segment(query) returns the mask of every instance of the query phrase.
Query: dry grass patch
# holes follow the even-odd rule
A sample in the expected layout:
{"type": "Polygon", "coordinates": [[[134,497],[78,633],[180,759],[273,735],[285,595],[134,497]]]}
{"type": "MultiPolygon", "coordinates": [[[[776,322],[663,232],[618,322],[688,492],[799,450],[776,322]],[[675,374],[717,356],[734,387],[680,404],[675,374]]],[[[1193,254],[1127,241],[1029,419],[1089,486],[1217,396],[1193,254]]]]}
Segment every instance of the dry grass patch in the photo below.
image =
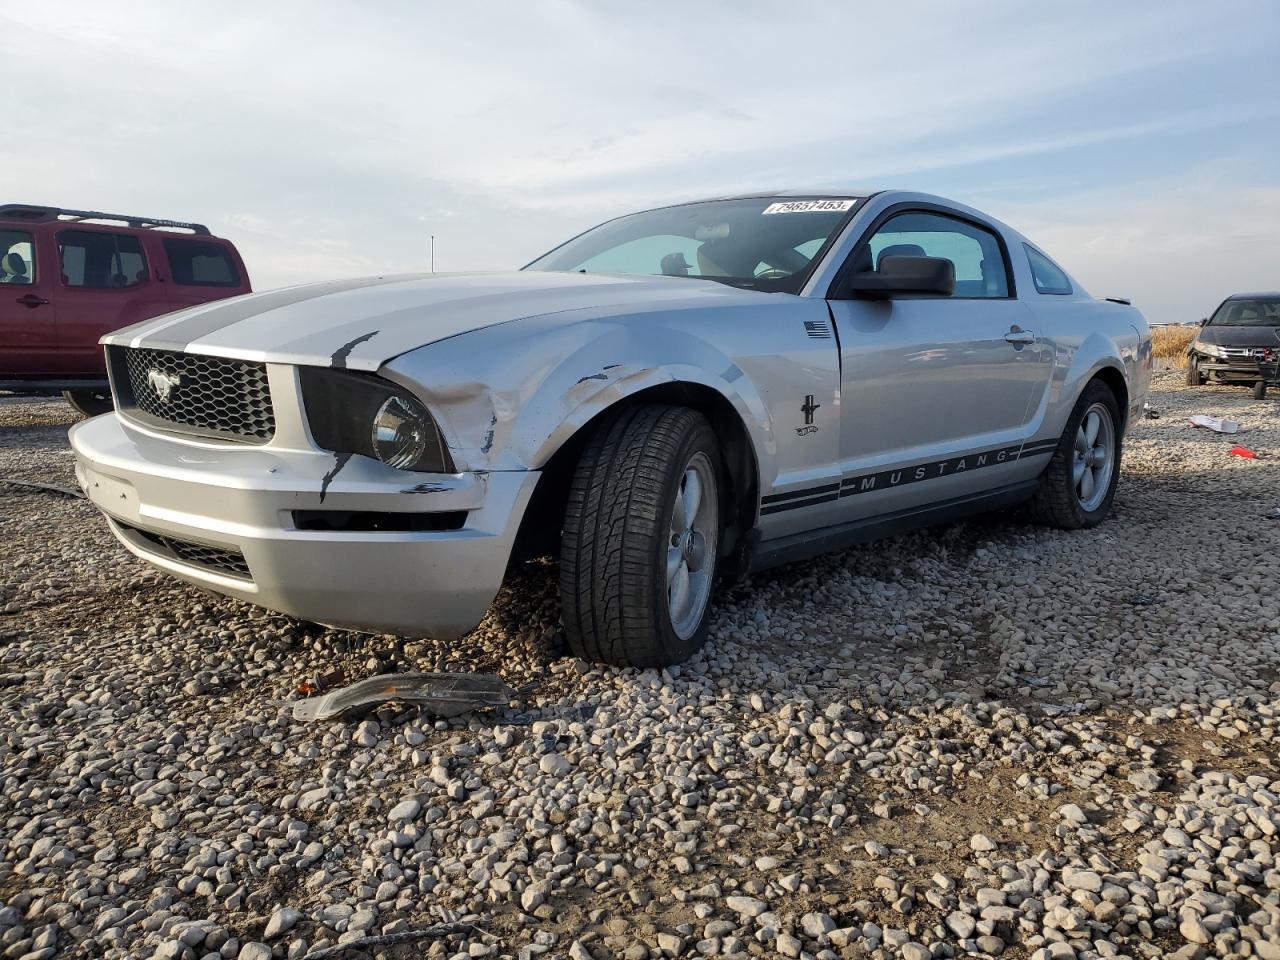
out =
{"type": "Polygon", "coordinates": [[[1156,358],[1170,360],[1180,366],[1185,366],[1187,349],[1197,333],[1198,327],[1191,325],[1166,325],[1152,328],[1153,353],[1156,358]]]}

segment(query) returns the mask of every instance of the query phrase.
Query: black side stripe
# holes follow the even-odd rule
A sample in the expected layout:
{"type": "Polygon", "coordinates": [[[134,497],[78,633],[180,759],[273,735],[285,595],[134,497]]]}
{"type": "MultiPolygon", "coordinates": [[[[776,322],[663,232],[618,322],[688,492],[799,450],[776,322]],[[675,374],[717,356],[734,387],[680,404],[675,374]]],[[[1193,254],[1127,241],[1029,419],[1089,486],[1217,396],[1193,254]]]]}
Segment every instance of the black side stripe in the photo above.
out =
{"type": "Polygon", "coordinates": [[[767,515],[829,502],[862,493],[881,491],[912,483],[952,476],[970,470],[1014,462],[1023,458],[1052,453],[1059,445],[1059,440],[1045,440],[1005,447],[948,459],[844,478],[838,483],[831,483],[762,497],[761,515],[767,515]]]}
{"type": "Polygon", "coordinates": [[[762,503],[766,504],[813,496],[817,494],[838,491],[839,487],[838,483],[833,482],[826,484],[783,493],[769,495],[762,498],[762,503]]]}
{"type": "Polygon", "coordinates": [[[792,509],[836,501],[840,496],[838,485],[832,485],[833,492],[796,501],[790,501],[783,503],[775,503],[761,506],[761,515],[768,515],[792,509]]]}

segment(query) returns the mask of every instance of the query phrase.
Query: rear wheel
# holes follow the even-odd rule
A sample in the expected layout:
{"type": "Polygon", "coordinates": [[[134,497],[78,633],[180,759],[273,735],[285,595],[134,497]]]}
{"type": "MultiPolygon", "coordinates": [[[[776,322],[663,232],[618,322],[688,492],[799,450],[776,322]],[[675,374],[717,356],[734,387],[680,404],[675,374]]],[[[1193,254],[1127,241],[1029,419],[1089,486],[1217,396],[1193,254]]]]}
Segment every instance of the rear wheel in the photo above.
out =
{"type": "Polygon", "coordinates": [[[63,397],[72,407],[86,417],[92,417],[109,412],[114,409],[110,392],[104,389],[77,389],[63,391],[63,397]]]}
{"type": "Polygon", "coordinates": [[[712,429],[702,414],[681,407],[647,406],[626,409],[596,431],[584,450],[570,488],[562,537],[560,581],[564,626],[571,650],[580,657],[622,666],[661,667],[685,660],[704,645],[721,535],[722,458],[712,429]]]}
{"type": "Polygon", "coordinates": [[[1121,448],[1121,422],[1119,406],[1112,391],[1102,381],[1094,380],[1085,389],[1074,408],[1032,503],[1033,511],[1041,522],[1062,529],[1080,529],[1094,526],[1102,521],[1110,511],[1119,475],[1121,448]]]}
{"type": "Polygon", "coordinates": [[[1259,400],[1265,399],[1267,387],[1266,381],[1258,381],[1253,388],[1253,398],[1259,400]]]}

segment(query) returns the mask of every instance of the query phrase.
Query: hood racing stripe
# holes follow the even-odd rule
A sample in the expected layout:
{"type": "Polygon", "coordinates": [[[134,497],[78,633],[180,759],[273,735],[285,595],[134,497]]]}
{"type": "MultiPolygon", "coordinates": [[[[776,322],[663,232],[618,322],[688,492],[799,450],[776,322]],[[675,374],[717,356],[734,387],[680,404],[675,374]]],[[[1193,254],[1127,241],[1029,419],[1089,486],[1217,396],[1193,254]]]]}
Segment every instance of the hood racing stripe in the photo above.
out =
{"type": "Polygon", "coordinates": [[[397,275],[315,283],[248,295],[205,305],[166,324],[138,333],[129,340],[128,346],[170,350],[182,352],[197,340],[247,319],[302,302],[348,291],[418,279],[417,275],[397,275]]]}

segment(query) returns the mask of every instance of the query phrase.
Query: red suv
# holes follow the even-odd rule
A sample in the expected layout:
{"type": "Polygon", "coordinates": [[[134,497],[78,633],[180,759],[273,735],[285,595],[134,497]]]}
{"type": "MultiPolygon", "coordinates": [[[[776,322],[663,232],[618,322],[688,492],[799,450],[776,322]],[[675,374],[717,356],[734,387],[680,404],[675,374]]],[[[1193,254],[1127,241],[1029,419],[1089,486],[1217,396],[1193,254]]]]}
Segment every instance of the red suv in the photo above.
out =
{"type": "Polygon", "coordinates": [[[61,391],[70,403],[88,416],[111,409],[104,358],[98,339],[110,331],[178,309],[251,291],[242,260],[231,242],[215,237],[201,224],[27,205],[0,205],[0,321],[0,390],[27,392],[61,391]]]}

